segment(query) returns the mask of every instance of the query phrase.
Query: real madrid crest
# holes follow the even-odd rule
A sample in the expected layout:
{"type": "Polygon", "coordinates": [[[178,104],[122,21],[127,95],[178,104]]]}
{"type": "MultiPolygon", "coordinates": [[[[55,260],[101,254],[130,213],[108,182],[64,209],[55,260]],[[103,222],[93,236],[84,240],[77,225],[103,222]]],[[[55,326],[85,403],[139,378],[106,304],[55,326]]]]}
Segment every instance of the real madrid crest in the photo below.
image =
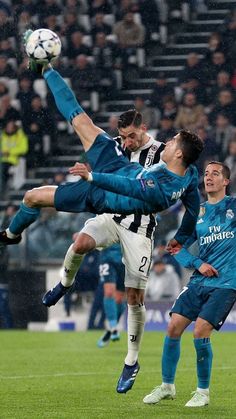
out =
{"type": "Polygon", "coordinates": [[[200,205],[199,217],[203,217],[205,215],[205,211],[206,211],[205,207],[201,206],[200,205]]]}
{"type": "Polygon", "coordinates": [[[233,213],[232,209],[228,209],[226,212],[226,217],[227,219],[231,219],[234,218],[234,211],[233,213]]]}

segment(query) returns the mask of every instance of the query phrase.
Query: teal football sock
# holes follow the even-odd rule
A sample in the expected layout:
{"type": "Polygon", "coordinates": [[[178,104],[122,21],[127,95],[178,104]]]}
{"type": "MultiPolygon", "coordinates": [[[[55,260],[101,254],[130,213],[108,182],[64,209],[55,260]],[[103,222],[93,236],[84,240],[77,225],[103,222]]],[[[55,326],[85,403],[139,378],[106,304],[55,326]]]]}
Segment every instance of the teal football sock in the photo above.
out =
{"type": "Polygon", "coordinates": [[[32,208],[28,207],[23,203],[21,203],[20,208],[12,220],[9,226],[9,228],[10,232],[16,235],[17,235],[21,234],[24,230],[26,228],[30,225],[38,218],[40,213],[40,209],[38,208],[32,208]]]}
{"type": "Polygon", "coordinates": [[[112,297],[104,297],[104,303],[103,301],[105,314],[109,324],[110,328],[113,329],[117,326],[117,307],[115,299],[112,297]]]}
{"type": "Polygon", "coordinates": [[[75,116],[81,113],[84,113],[84,111],[78,102],[73,92],[72,91],[63,79],[58,72],[52,69],[50,69],[45,71],[43,75],[54,97],[58,109],[65,118],[67,120],[71,122],[75,116]]]}
{"type": "Polygon", "coordinates": [[[176,370],[180,355],[180,338],[171,338],[167,336],[166,335],[163,347],[162,362],[162,380],[164,383],[173,384],[175,379],[176,370]]]}
{"type": "Polygon", "coordinates": [[[194,340],[194,344],[196,352],[197,358],[197,370],[198,384],[198,388],[207,389],[209,388],[211,372],[213,355],[212,350],[210,339],[211,338],[197,338],[195,339],[194,340]]]}

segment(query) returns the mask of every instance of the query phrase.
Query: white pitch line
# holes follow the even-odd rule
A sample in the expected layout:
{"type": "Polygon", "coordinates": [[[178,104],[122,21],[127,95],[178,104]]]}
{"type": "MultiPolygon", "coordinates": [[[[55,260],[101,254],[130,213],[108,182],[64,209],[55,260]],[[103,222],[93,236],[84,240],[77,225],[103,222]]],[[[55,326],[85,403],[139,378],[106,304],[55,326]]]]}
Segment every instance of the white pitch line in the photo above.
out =
{"type": "MultiPolygon", "coordinates": [[[[66,373],[44,374],[24,375],[12,376],[8,376],[0,375],[0,380],[9,380],[26,379],[45,378],[68,377],[72,376],[76,377],[83,376],[88,376],[109,375],[114,375],[114,373],[108,373],[110,372],[105,373],[91,372],[76,372],[74,373],[66,373]]],[[[232,370],[236,368],[236,366],[224,366],[220,367],[214,367],[213,370],[232,370]]],[[[141,371],[145,374],[159,373],[161,372],[160,368],[159,370],[153,370],[149,371],[147,370],[143,370],[141,371]]],[[[182,372],[195,370],[195,367],[191,368],[183,368],[177,370],[180,372],[182,372]]]]}

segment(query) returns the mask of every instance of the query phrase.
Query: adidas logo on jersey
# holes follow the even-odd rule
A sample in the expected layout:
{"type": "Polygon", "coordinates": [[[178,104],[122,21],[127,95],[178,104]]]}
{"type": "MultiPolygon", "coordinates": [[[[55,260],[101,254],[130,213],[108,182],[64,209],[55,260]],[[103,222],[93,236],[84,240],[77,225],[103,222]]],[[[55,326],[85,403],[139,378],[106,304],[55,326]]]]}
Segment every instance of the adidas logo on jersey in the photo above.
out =
{"type": "Polygon", "coordinates": [[[197,224],[200,224],[204,222],[204,221],[201,217],[197,222],[197,224]]]}
{"type": "Polygon", "coordinates": [[[174,199],[176,200],[180,198],[185,191],[185,188],[181,188],[179,191],[175,191],[172,193],[171,200],[175,200],[174,199]]]}

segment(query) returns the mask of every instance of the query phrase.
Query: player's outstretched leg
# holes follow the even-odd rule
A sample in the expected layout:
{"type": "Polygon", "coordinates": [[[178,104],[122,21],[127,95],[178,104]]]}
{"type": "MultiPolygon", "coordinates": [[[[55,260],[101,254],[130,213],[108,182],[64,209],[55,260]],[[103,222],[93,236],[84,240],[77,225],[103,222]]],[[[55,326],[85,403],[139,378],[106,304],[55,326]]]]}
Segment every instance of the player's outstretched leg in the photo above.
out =
{"type": "Polygon", "coordinates": [[[47,187],[35,188],[26,192],[23,202],[22,202],[18,211],[13,218],[8,228],[4,231],[0,232],[0,244],[5,245],[18,244],[21,240],[21,236],[22,232],[38,218],[40,214],[40,208],[45,207],[54,207],[54,195],[57,187],[51,186],[45,186],[47,187]]]}
{"type": "Polygon", "coordinates": [[[71,122],[82,143],[85,150],[86,151],[91,147],[96,138],[99,134],[103,133],[103,130],[96,126],[89,117],[84,111],[72,91],[57,71],[53,70],[51,66],[49,67],[45,67],[43,72],[43,76],[47,84],[53,95],[58,109],[65,119],[71,122]]]}
{"type": "Polygon", "coordinates": [[[37,219],[40,213],[40,208],[32,208],[28,206],[21,202],[20,208],[12,220],[9,226],[6,230],[0,232],[0,243],[3,245],[12,245],[17,244],[21,241],[22,237],[21,233],[31,224],[37,219]]]}

